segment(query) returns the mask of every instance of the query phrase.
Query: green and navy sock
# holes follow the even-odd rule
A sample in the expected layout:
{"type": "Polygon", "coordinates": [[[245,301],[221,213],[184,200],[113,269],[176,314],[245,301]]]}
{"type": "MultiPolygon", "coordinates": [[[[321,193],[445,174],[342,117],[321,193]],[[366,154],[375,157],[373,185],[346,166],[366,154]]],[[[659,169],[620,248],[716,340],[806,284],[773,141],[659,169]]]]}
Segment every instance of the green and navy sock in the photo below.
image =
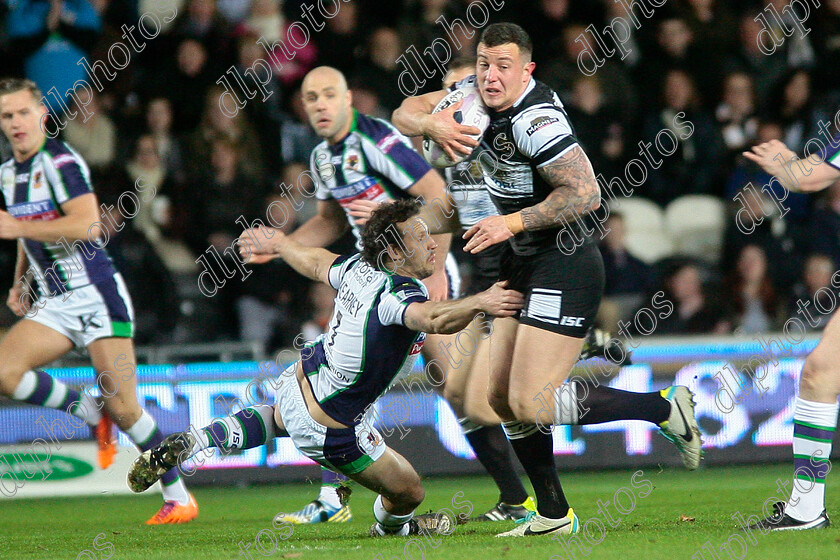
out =
{"type": "Polygon", "coordinates": [[[815,402],[797,398],[795,406],[793,448],[795,470],[792,493],[785,510],[790,517],[807,522],[815,519],[824,511],[825,479],[830,467],[829,456],[831,452],[832,442],[837,425],[838,403],[829,404],[815,402]]]}
{"type": "Polygon", "coordinates": [[[95,400],[86,393],[82,395],[76,390],[51,376],[42,370],[31,370],[24,373],[18,385],[11,395],[12,399],[34,405],[65,411],[81,419],[91,426],[97,425],[102,418],[95,400]]]}
{"type": "MultiPolygon", "coordinates": [[[[155,447],[164,440],[164,436],[158,428],[154,419],[144,410],[136,423],[124,431],[141,451],[146,451],[155,447]]],[[[182,505],[189,504],[189,495],[177,468],[173,468],[165,473],[161,478],[162,493],[165,501],[175,501],[182,505]]]]}

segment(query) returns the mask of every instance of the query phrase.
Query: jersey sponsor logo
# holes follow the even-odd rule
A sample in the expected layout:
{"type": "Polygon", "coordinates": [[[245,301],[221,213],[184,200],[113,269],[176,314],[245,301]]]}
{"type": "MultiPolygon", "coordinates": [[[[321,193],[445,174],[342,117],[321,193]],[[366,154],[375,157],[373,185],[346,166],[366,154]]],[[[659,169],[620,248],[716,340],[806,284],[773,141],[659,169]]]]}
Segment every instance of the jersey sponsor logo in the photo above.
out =
{"type": "Polygon", "coordinates": [[[8,207],[9,214],[22,221],[51,220],[59,217],[58,213],[49,200],[40,200],[42,201],[25,202],[14,204],[8,207]]]}
{"type": "Polygon", "coordinates": [[[30,177],[30,173],[20,173],[22,174],[17,174],[15,178],[16,182],[21,183],[25,183],[29,182],[30,177]]]}
{"type": "Polygon", "coordinates": [[[75,158],[70,154],[62,154],[53,158],[53,162],[56,168],[60,168],[67,164],[75,161],[75,158]]]}
{"type": "Polygon", "coordinates": [[[377,146],[381,151],[385,153],[389,153],[392,148],[401,140],[396,134],[392,133],[387,135],[377,142],[377,146]]]}
{"type": "Polygon", "coordinates": [[[559,122],[559,118],[555,117],[544,116],[540,116],[532,120],[530,127],[525,131],[529,137],[539,130],[551,124],[559,122]]]}
{"type": "Polygon", "coordinates": [[[343,206],[348,204],[354,200],[358,199],[373,200],[385,193],[384,190],[374,177],[367,177],[350,184],[338,187],[332,190],[332,196],[343,206]]]}
{"type": "Polygon", "coordinates": [[[95,312],[78,316],[80,321],[81,327],[82,332],[87,332],[91,329],[100,329],[104,326],[102,322],[97,318],[98,312],[95,312]]]}

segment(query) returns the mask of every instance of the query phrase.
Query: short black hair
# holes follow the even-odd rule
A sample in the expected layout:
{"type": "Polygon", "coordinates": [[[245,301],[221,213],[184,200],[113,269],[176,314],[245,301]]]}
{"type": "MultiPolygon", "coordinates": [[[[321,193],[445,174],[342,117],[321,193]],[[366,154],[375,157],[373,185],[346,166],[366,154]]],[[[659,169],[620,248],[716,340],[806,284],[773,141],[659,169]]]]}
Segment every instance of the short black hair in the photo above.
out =
{"type": "Polygon", "coordinates": [[[402,199],[383,204],[372,213],[370,218],[363,228],[362,237],[362,259],[373,267],[381,269],[384,263],[379,262],[380,255],[387,254],[387,249],[398,247],[398,243],[402,243],[403,233],[396,231],[396,227],[391,232],[387,231],[398,223],[404,222],[419,213],[421,207],[420,202],[414,199],[402,199]],[[395,236],[399,236],[398,240],[395,236]]]}
{"type": "Polygon", "coordinates": [[[482,33],[479,42],[488,47],[493,47],[511,43],[516,44],[519,48],[520,52],[529,56],[533,53],[533,44],[531,38],[522,27],[514,23],[505,22],[488,25],[482,33]]]}

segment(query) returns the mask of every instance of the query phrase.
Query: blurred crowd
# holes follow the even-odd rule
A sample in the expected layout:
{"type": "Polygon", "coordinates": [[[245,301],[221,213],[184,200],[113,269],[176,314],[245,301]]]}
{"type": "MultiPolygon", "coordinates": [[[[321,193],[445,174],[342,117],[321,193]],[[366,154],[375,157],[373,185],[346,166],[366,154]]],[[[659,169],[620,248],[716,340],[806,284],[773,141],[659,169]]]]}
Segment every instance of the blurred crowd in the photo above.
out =
{"type": "MultiPolygon", "coordinates": [[[[254,268],[247,280],[231,278],[213,299],[202,296],[196,286],[201,267],[195,260],[212,246],[221,254],[242,229],[240,217],[265,219],[268,207],[289,232],[316,211],[306,170],[310,151],[319,141],[309,126],[298,95],[302,76],[315,65],[333,65],[347,75],[358,111],[387,118],[403,97],[397,82],[411,57],[400,58],[412,44],[420,54],[438,38],[448,42],[453,54],[473,54],[478,35],[467,22],[448,33],[441,21],[467,20],[465,0],[0,0],[0,75],[31,76],[46,93],[53,87],[63,93],[81,79],[104,86],[84,109],[90,118],[64,116],[61,136],[87,159],[100,200],[112,205],[139,180],[155,189],[131,220],[111,211],[129,226],[114,232],[108,248],[127,280],[136,305],[139,343],[253,339],[273,347],[289,344],[302,329],[307,337],[323,329],[331,314],[332,292],[309,284],[280,262],[254,268]],[[219,105],[219,96],[234,88],[245,98],[236,80],[260,58],[271,64],[270,98],[254,97],[232,118],[219,105]],[[309,8],[323,28],[307,24],[310,39],[290,26],[309,8]],[[125,34],[149,12],[159,16],[143,20],[150,39],[125,34]],[[319,16],[318,4],[335,17],[319,16]]],[[[739,154],[754,143],[778,138],[800,154],[808,140],[819,136],[818,123],[833,123],[840,106],[840,0],[824,0],[803,25],[808,34],[796,30],[785,0],[670,0],[659,8],[634,0],[639,26],[624,45],[628,56],[606,56],[593,36],[618,16],[628,21],[628,0],[495,0],[485,8],[492,21],[517,21],[531,34],[535,45],[536,77],[558,91],[598,175],[624,178],[627,161],[641,158],[639,141],[650,142],[682,112],[695,128],[658,167],[648,166],[646,182],[633,193],[663,208],[684,195],[709,195],[723,202],[730,213],[720,247],[701,257],[677,254],[650,263],[627,249],[625,219],[616,211],[602,246],[607,267],[607,304],[615,306],[601,318],[609,328],[660,289],[675,303],[675,312],[658,326],[658,334],[752,332],[778,329],[798,306],[828,286],[840,263],[840,185],[819,196],[790,195],[786,216],[768,215],[749,236],[734,226],[735,197],[750,181],[759,189],[771,179],[739,154]],[[577,65],[587,48],[603,57],[603,65],[589,77],[577,65]],[[764,20],[783,41],[770,56],[761,51],[764,20]],[[781,17],[755,20],[771,6],[781,17]]],[[[2,288],[12,281],[14,246],[6,243],[0,253],[2,288]]],[[[438,89],[442,76],[439,70],[418,92],[438,89]]],[[[344,238],[336,248],[350,251],[353,242],[344,238]]],[[[462,256],[464,272],[469,276],[470,260],[462,256]]],[[[4,161],[11,155],[5,144],[0,147],[4,161]]],[[[66,111],[81,113],[69,99],[66,111]]]]}

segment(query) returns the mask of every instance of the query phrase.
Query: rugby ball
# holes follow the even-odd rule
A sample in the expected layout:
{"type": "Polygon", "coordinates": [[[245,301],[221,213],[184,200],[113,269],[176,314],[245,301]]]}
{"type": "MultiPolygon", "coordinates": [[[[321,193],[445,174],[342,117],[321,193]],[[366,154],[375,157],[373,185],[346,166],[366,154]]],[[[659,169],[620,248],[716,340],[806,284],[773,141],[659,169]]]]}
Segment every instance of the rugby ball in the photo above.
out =
{"type": "MultiPolygon", "coordinates": [[[[479,141],[491,121],[477,87],[467,86],[455,90],[447,94],[434,108],[433,113],[443,110],[458,102],[464,100],[461,106],[454,114],[455,120],[459,123],[478,128],[481,133],[472,137],[479,141]]],[[[452,166],[468,158],[469,154],[463,154],[456,152],[456,160],[452,160],[439,145],[428,137],[424,137],[422,144],[424,158],[433,166],[437,168],[444,168],[452,166]]]]}

